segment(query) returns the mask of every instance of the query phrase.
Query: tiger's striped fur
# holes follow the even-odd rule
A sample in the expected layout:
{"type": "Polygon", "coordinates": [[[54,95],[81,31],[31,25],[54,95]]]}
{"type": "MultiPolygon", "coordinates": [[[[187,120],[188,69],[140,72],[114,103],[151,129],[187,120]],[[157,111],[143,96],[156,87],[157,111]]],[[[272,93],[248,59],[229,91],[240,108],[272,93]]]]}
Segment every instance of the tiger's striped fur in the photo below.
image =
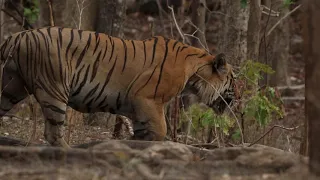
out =
{"type": "Polygon", "coordinates": [[[195,93],[208,105],[212,105],[219,94],[232,90],[233,75],[232,66],[226,63],[224,55],[213,56],[200,49],[182,43],[178,41],[158,36],[141,41],[135,40],[126,40],[95,32],[67,28],[53,27],[47,27],[17,33],[9,37],[0,47],[1,63],[5,65],[2,80],[3,93],[1,99],[0,112],[2,116],[16,104],[28,96],[28,94],[33,94],[41,106],[45,119],[45,138],[50,144],[68,147],[67,143],[63,140],[63,127],[67,104],[79,112],[109,112],[126,116],[133,121],[134,135],[133,139],[152,140],[162,140],[166,134],[166,125],[164,117],[164,106],[168,101],[182,92],[195,93]]]}

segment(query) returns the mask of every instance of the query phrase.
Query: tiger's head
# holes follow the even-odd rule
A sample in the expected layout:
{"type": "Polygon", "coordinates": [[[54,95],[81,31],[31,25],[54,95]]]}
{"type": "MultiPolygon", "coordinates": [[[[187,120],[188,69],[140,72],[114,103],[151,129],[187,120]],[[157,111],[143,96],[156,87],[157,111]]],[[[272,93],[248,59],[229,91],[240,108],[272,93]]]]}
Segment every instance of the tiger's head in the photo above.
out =
{"type": "Polygon", "coordinates": [[[232,66],[227,63],[225,55],[221,53],[214,57],[212,62],[201,67],[198,70],[188,81],[186,85],[185,91],[191,92],[193,94],[197,95],[200,101],[204,103],[210,107],[214,110],[216,114],[222,114],[228,105],[231,105],[235,98],[234,85],[235,78],[232,66]]]}

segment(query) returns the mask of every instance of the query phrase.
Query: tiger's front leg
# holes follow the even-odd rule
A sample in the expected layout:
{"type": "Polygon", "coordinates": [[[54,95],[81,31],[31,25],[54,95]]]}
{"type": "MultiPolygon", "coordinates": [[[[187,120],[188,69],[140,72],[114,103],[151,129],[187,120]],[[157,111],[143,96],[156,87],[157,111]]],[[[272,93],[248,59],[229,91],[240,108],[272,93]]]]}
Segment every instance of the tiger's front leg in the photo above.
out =
{"type": "Polygon", "coordinates": [[[53,146],[61,146],[65,148],[70,148],[70,147],[66,142],[63,137],[64,137],[64,128],[65,116],[67,107],[66,103],[62,102],[61,101],[57,99],[52,97],[44,91],[39,89],[35,95],[42,109],[44,117],[45,117],[45,125],[44,136],[47,141],[53,146]]]}
{"type": "Polygon", "coordinates": [[[143,100],[140,100],[136,102],[134,107],[136,115],[137,116],[133,118],[133,125],[134,135],[131,139],[137,140],[156,141],[160,141],[164,140],[165,136],[166,136],[167,130],[164,112],[164,105],[162,104],[158,104],[151,100],[147,99],[143,100]]]}

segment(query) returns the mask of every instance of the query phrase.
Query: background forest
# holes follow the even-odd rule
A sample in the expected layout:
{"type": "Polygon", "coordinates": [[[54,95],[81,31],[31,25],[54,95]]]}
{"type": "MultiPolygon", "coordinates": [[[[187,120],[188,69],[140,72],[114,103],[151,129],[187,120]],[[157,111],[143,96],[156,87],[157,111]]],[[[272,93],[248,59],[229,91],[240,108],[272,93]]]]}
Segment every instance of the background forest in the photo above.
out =
{"type": "MultiPolygon", "coordinates": [[[[211,53],[225,52],[237,75],[237,102],[222,116],[218,116],[202,104],[198,104],[196,97],[178,97],[169,104],[167,110],[168,135],[167,139],[197,146],[204,146],[208,148],[227,147],[243,143],[257,143],[275,147],[292,152],[306,154],[304,130],[304,62],[302,56],[301,15],[300,1],[290,0],[264,0],[260,1],[232,0],[202,0],[198,1],[186,0],[169,1],[163,0],[130,0],[124,1],[110,0],[106,1],[100,0],[91,1],[87,0],[9,0],[2,1],[1,22],[1,41],[13,33],[27,29],[49,26],[55,26],[70,27],[85,30],[92,30],[128,39],[145,39],[155,35],[161,35],[178,40],[205,49],[211,53]]],[[[71,144],[77,144],[94,140],[103,140],[111,138],[124,139],[128,138],[130,134],[130,122],[125,117],[113,115],[106,113],[84,114],[74,111],[70,108],[68,113],[67,134],[67,141],[71,144]]],[[[43,124],[42,114],[35,100],[31,97],[12,110],[7,117],[2,118],[0,128],[1,135],[19,138],[35,143],[44,143],[42,132],[43,124]]]]}
{"type": "Polygon", "coordinates": [[[320,35],[319,12],[320,4],[317,0],[0,0],[0,43],[16,32],[48,26],[67,27],[95,31],[122,38],[142,40],[159,34],[204,49],[212,54],[225,53],[230,64],[234,66],[236,77],[235,93],[236,99],[223,115],[219,116],[193,96],[177,96],[166,106],[166,119],[168,131],[165,142],[127,141],[133,133],[130,119],[122,116],[105,113],[83,114],[68,107],[65,139],[73,148],[69,150],[49,147],[43,136],[44,120],[40,107],[32,95],[19,104],[0,120],[0,179],[162,179],[314,179],[308,173],[308,166],[320,176],[320,144],[317,140],[320,129],[319,112],[320,87],[318,83],[320,75],[317,70],[319,60],[320,35]],[[305,104],[307,113],[305,117],[305,104]]]}

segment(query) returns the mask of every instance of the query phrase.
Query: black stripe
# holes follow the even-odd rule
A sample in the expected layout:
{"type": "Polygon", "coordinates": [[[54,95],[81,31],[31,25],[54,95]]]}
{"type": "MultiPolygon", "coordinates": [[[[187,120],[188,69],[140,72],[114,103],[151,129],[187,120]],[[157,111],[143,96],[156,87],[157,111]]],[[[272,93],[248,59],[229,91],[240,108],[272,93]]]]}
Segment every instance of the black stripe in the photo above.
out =
{"type": "Polygon", "coordinates": [[[81,73],[85,66],[84,64],[80,69],[76,75],[77,75],[76,80],[74,83],[75,74],[73,77],[71,83],[72,87],[75,87],[78,83],[81,73]]]}
{"type": "Polygon", "coordinates": [[[109,59],[109,63],[110,62],[113,56],[114,48],[114,43],[110,36],[109,35],[110,42],[112,46],[111,54],[109,59]]]}
{"type": "Polygon", "coordinates": [[[64,78],[63,73],[63,66],[61,56],[61,51],[60,53],[61,47],[60,45],[59,47],[59,42],[57,38],[57,48],[58,58],[59,68],[59,72],[58,76],[60,77],[60,81],[63,86],[64,93],[62,93],[66,96],[63,98],[68,98],[66,97],[68,93],[67,90],[68,92],[68,88],[65,82],[66,82],[66,77],[67,79],[66,75],[64,78]]]}
{"type": "Polygon", "coordinates": [[[89,37],[87,41],[86,45],[80,54],[80,55],[77,61],[76,68],[78,68],[78,67],[82,61],[86,52],[88,49],[91,43],[91,34],[89,34],[89,37]]]}
{"type": "Polygon", "coordinates": [[[96,76],[99,65],[100,59],[101,51],[100,51],[93,65],[92,75],[90,81],[91,83],[93,80],[96,76]]]}
{"type": "Polygon", "coordinates": [[[189,57],[199,55],[197,54],[188,54],[185,59],[185,60],[189,57]]]}
{"type": "Polygon", "coordinates": [[[29,60],[29,56],[31,53],[29,51],[29,43],[28,45],[29,41],[29,37],[27,34],[25,42],[26,44],[26,54],[27,52],[26,57],[26,67],[23,68],[27,71],[25,71],[27,77],[23,77],[26,79],[27,79],[30,71],[29,62],[30,64],[29,60]]]}
{"type": "Polygon", "coordinates": [[[180,41],[176,41],[173,46],[172,52],[173,50],[174,52],[175,47],[178,43],[180,41]]]}
{"type": "Polygon", "coordinates": [[[52,43],[51,29],[51,27],[49,27],[48,29],[47,27],[47,32],[49,36],[51,43],[52,43]]]}
{"type": "Polygon", "coordinates": [[[93,53],[94,55],[100,43],[100,38],[98,33],[95,33],[96,39],[96,45],[94,49],[93,53]]]}
{"type": "Polygon", "coordinates": [[[116,101],[116,107],[118,111],[121,107],[121,100],[120,99],[121,95],[119,91],[118,94],[116,101]]]}
{"type": "Polygon", "coordinates": [[[63,40],[62,35],[62,28],[58,28],[58,38],[59,36],[60,47],[62,47],[63,40]]]}
{"type": "Polygon", "coordinates": [[[78,48],[78,46],[77,46],[72,53],[71,60],[72,60],[78,48]]]}
{"type": "Polygon", "coordinates": [[[88,77],[88,73],[90,68],[90,65],[89,65],[86,70],[84,77],[84,78],[80,84],[78,88],[72,95],[73,96],[75,96],[79,94],[86,83],[88,77]]]}
{"type": "Polygon", "coordinates": [[[105,59],[106,53],[108,49],[108,40],[106,40],[106,46],[103,57],[102,56],[102,61],[105,59]]]}
{"type": "Polygon", "coordinates": [[[135,59],[136,51],[135,45],[133,40],[131,40],[132,45],[133,47],[133,51],[134,55],[133,56],[133,61],[135,59]]]}
{"type": "Polygon", "coordinates": [[[55,112],[62,114],[65,114],[65,111],[56,106],[51,104],[48,102],[42,102],[41,104],[43,108],[48,108],[55,112]]]}
{"type": "Polygon", "coordinates": [[[145,41],[143,41],[144,53],[144,61],[143,68],[145,66],[146,60],[146,48],[145,41]]]}
{"type": "Polygon", "coordinates": [[[155,99],[156,95],[158,88],[159,85],[162,77],[163,68],[166,60],[167,59],[168,49],[168,44],[169,40],[166,40],[165,50],[165,54],[163,59],[162,62],[161,66],[160,67],[160,71],[158,80],[155,90],[154,97],[155,99]]]}
{"type": "Polygon", "coordinates": [[[179,49],[182,47],[178,47],[177,52],[176,50],[175,62],[176,64],[178,53],[179,53],[179,49]]]}
{"type": "Polygon", "coordinates": [[[153,53],[151,63],[150,65],[154,64],[153,63],[156,51],[157,41],[158,43],[158,39],[159,38],[155,37],[153,48],[153,53]]]}
{"type": "Polygon", "coordinates": [[[180,52],[189,47],[187,46],[183,46],[180,51],[180,52]]]}
{"type": "MultiPolygon", "coordinates": [[[[106,95],[103,100],[99,103],[97,107],[101,107],[103,105],[107,98],[107,95],[106,95]]],[[[108,106],[108,105],[107,103],[104,107],[108,106]]]]}
{"type": "Polygon", "coordinates": [[[85,103],[89,97],[93,95],[97,90],[100,84],[99,82],[94,88],[90,90],[86,96],[84,98],[82,102],[85,103]]]}
{"type": "Polygon", "coordinates": [[[127,46],[123,39],[121,39],[122,43],[123,43],[124,51],[125,51],[124,54],[124,62],[122,70],[122,74],[124,70],[126,65],[127,57],[127,46]]]}
{"type": "Polygon", "coordinates": [[[202,58],[208,54],[202,54],[202,55],[197,58],[202,58]]]}
{"type": "Polygon", "coordinates": [[[59,94],[58,96],[57,92],[53,91],[50,91],[50,89],[48,89],[48,87],[43,83],[41,79],[40,79],[36,82],[40,84],[40,88],[45,91],[48,95],[62,102],[64,102],[64,100],[59,98],[59,94]]]}
{"type": "Polygon", "coordinates": [[[132,88],[134,84],[139,78],[142,74],[141,72],[134,80],[132,83],[131,82],[128,88],[125,96],[125,101],[128,97],[128,95],[132,88]]]}
{"type": "Polygon", "coordinates": [[[70,40],[67,46],[65,56],[65,60],[68,60],[68,53],[73,42],[74,37],[74,33],[72,28],[71,30],[70,35],[70,40]]]}
{"type": "Polygon", "coordinates": [[[108,73],[104,84],[101,90],[100,91],[99,95],[96,97],[95,101],[99,99],[105,89],[106,86],[110,80],[116,64],[117,60],[116,59],[113,65],[113,66],[108,73]]]}
{"type": "Polygon", "coordinates": [[[156,66],[152,72],[149,78],[143,86],[142,86],[136,91],[135,95],[135,97],[140,90],[141,90],[148,84],[156,70],[158,66],[157,64],[156,66]]]}
{"type": "Polygon", "coordinates": [[[51,118],[46,118],[47,121],[53,126],[62,126],[64,123],[63,119],[61,122],[60,120],[60,122],[55,119],[51,118]]]}
{"type": "Polygon", "coordinates": [[[82,38],[82,34],[83,30],[78,30],[78,33],[81,41],[82,38]]]}

